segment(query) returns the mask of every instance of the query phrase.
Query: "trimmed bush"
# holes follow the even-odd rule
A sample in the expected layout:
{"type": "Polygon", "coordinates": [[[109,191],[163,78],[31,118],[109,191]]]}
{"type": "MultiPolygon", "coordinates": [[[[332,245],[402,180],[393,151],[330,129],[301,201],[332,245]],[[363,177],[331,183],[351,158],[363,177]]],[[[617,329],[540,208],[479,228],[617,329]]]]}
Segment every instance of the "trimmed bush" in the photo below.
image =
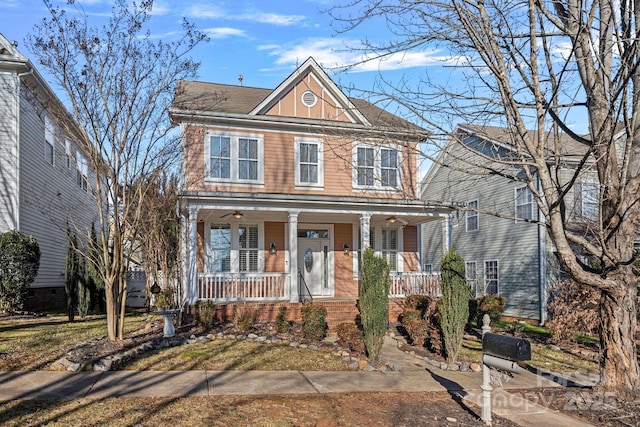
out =
{"type": "Polygon", "coordinates": [[[195,320],[197,324],[202,326],[206,329],[211,329],[214,324],[214,315],[216,304],[211,301],[197,301],[194,306],[195,310],[195,320]]]}
{"type": "Polygon", "coordinates": [[[357,354],[364,354],[365,350],[364,339],[363,333],[355,323],[341,323],[336,328],[336,332],[338,343],[340,346],[357,354]]]}
{"type": "Polygon", "coordinates": [[[400,316],[400,321],[408,336],[410,343],[413,345],[421,347],[425,346],[425,341],[428,335],[428,330],[429,326],[428,322],[424,319],[419,310],[411,308],[405,308],[403,312],[400,316]]]}
{"type": "Polygon", "coordinates": [[[389,276],[390,268],[384,258],[375,256],[373,249],[369,248],[363,252],[361,284],[359,300],[359,306],[364,334],[364,340],[367,353],[369,358],[374,361],[378,360],[381,349],[383,344],[388,322],[388,298],[390,283],[389,276]]]}
{"type": "Polygon", "coordinates": [[[281,306],[276,317],[275,321],[276,329],[278,333],[288,333],[291,328],[291,323],[288,318],[287,307],[285,306],[281,306]]]}
{"type": "Polygon", "coordinates": [[[258,317],[258,314],[256,310],[245,303],[234,305],[234,323],[237,328],[242,331],[247,331],[251,329],[256,322],[258,317]]]}
{"type": "Polygon", "coordinates": [[[40,252],[38,244],[34,237],[25,235],[18,231],[13,230],[0,234],[0,311],[7,312],[16,312],[22,310],[27,296],[30,285],[36,278],[40,262],[40,252]]]}
{"type": "Polygon", "coordinates": [[[451,248],[441,259],[442,278],[441,282],[442,296],[440,307],[441,318],[440,323],[446,359],[449,364],[456,360],[463,342],[464,331],[469,315],[469,288],[466,281],[464,260],[459,253],[451,248]]]}
{"type": "Polygon", "coordinates": [[[321,306],[310,303],[305,303],[301,310],[303,333],[304,337],[308,339],[319,341],[326,337],[327,326],[326,321],[327,312],[326,308],[321,306]]]}
{"type": "Polygon", "coordinates": [[[476,299],[476,324],[480,326],[482,325],[482,319],[484,314],[488,314],[491,320],[491,324],[493,324],[500,319],[501,316],[504,311],[506,304],[506,298],[495,294],[482,296],[476,299]]]}

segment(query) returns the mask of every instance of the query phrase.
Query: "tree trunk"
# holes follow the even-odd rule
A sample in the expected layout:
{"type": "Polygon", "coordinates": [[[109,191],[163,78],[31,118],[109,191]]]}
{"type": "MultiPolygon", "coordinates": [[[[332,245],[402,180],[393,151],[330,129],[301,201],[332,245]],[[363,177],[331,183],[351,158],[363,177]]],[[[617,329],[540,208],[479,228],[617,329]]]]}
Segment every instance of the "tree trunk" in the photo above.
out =
{"type": "Polygon", "coordinates": [[[601,390],[623,395],[640,387],[640,379],[637,358],[636,341],[635,337],[637,321],[636,304],[636,298],[637,292],[635,275],[622,269],[616,278],[621,285],[616,293],[602,292],[600,304],[600,316],[601,320],[600,335],[600,382],[598,386],[601,390]]]}
{"type": "Polygon", "coordinates": [[[110,341],[115,341],[117,336],[116,334],[117,326],[117,317],[115,314],[116,305],[114,300],[113,289],[113,281],[108,277],[105,281],[105,289],[107,328],[108,337],[110,341]]]}

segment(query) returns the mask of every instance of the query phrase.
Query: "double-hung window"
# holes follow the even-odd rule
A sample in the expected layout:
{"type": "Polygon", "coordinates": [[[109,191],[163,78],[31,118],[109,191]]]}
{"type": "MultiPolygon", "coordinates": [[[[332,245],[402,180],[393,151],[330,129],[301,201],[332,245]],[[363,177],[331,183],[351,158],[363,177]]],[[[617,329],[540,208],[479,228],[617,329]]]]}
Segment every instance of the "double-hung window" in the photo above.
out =
{"type": "Polygon", "coordinates": [[[400,184],[400,173],[401,155],[396,146],[374,146],[370,145],[356,144],[353,151],[354,172],[353,183],[355,188],[381,189],[396,189],[400,184]]]}
{"type": "Polygon", "coordinates": [[[258,227],[257,225],[240,225],[238,230],[239,246],[239,272],[258,272],[258,254],[259,250],[258,227]]]}
{"type": "Polygon", "coordinates": [[[499,290],[499,265],[497,260],[491,260],[485,261],[484,282],[484,294],[487,295],[494,294],[498,294],[499,290]]]}
{"type": "Polygon", "coordinates": [[[295,138],[295,182],[296,186],[305,187],[323,187],[324,183],[322,140],[309,138],[295,138]]]}
{"type": "Polygon", "coordinates": [[[263,183],[263,137],[256,135],[245,135],[233,133],[208,133],[205,148],[205,156],[207,160],[205,181],[212,182],[245,183],[263,183]]]}
{"type": "Polygon", "coordinates": [[[216,273],[223,272],[229,272],[231,269],[231,229],[230,224],[212,224],[210,229],[209,250],[209,262],[208,271],[216,273]]]}
{"type": "Polygon", "coordinates": [[[477,272],[477,263],[474,261],[465,262],[465,274],[467,283],[471,292],[474,297],[477,297],[478,290],[477,287],[478,283],[477,272]]]}
{"type": "Polygon", "coordinates": [[[581,183],[581,211],[583,219],[591,220],[595,220],[598,218],[599,208],[599,187],[598,183],[581,183]]]}
{"type": "Polygon", "coordinates": [[[86,191],[88,185],[87,181],[88,173],[88,166],[86,158],[78,151],[76,154],[77,165],[76,172],[76,184],[81,188],[86,191]]]}
{"type": "Polygon", "coordinates": [[[526,187],[515,188],[515,218],[520,219],[533,220],[533,197],[531,192],[529,188],[525,186],[526,187]]]}
{"type": "Polygon", "coordinates": [[[53,123],[49,117],[45,116],[45,127],[44,150],[44,160],[48,163],[54,166],[55,129],[53,123]]]}
{"type": "Polygon", "coordinates": [[[382,228],[382,256],[387,262],[392,272],[396,272],[398,269],[398,229],[382,228]]]}
{"type": "Polygon", "coordinates": [[[467,203],[468,209],[465,214],[466,232],[479,230],[479,215],[477,211],[478,207],[478,200],[472,200],[467,203]]]}

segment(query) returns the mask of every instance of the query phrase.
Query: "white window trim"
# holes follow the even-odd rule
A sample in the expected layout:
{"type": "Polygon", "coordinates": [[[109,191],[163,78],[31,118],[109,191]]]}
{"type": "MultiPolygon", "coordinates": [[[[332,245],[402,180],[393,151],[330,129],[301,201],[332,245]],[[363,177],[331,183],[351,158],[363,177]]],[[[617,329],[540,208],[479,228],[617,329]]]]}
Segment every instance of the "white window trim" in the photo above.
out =
{"type": "Polygon", "coordinates": [[[468,286],[470,281],[474,282],[472,291],[474,297],[478,297],[478,277],[477,262],[475,261],[465,261],[465,278],[467,282],[468,286]],[[472,265],[471,264],[475,267],[474,268],[475,277],[470,277],[469,274],[469,270],[468,265],[472,265]]]}
{"type": "Polygon", "coordinates": [[[488,286],[487,267],[487,263],[495,262],[496,266],[496,294],[500,295],[500,272],[499,261],[495,259],[484,260],[483,279],[483,295],[487,295],[486,291],[488,286]]]}
{"type": "Polygon", "coordinates": [[[210,252],[211,226],[214,224],[226,224],[230,225],[231,235],[230,268],[230,272],[219,272],[219,274],[241,274],[263,273],[265,265],[264,223],[265,222],[247,221],[231,221],[223,219],[224,220],[212,221],[205,223],[205,269],[209,274],[208,267],[210,264],[210,252]],[[240,267],[239,256],[240,251],[239,238],[239,225],[258,226],[258,272],[239,272],[240,267]]]}
{"type": "Polygon", "coordinates": [[[404,235],[402,226],[395,227],[379,226],[381,225],[372,226],[370,228],[372,232],[371,236],[373,239],[374,243],[373,247],[375,255],[380,257],[383,256],[382,241],[382,229],[391,230],[397,230],[397,242],[396,257],[397,269],[392,272],[397,273],[404,272],[404,246],[403,235],[404,235]]]}
{"type": "Polygon", "coordinates": [[[425,263],[423,267],[423,272],[431,274],[432,272],[433,274],[433,264],[429,263],[425,263]]]}
{"type": "Polygon", "coordinates": [[[527,220],[533,220],[534,216],[534,205],[533,194],[527,186],[522,186],[514,189],[514,212],[515,222],[520,223],[524,222],[527,220]],[[518,216],[518,208],[528,205],[532,206],[531,207],[531,216],[528,218],[518,216]],[[524,189],[530,197],[530,201],[528,203],[520,204],[518,202],[518,191],[524,189]]]}
{"type": "Polygon", "coordinates": [[[264,185],[264,136],[259,134],[219,131],[210,131],[205,133],[204,166],[204,179],[205,183],[223,183],[231,185],[264,185]],[[210,137],[226,137],[230,138],[230,178],[215,178],[210,176],[210,160],[211,144],[210,137]],[[238,147],[240,138],[256,139],[258,142],[258,160],[257,180],[239,179],[239,166],[238,147]]]}
{"type": "MultiPolygon", "coordinates": [[[[470,232],[479,231],[480,229],[480,222],[479,213],[476,211],[473,211],[469,210],[465,212],[465,230],[466,232],[470,232]],[[469,219],[470,217],[474,217],[478,220],[476,222],[477,224],[477,228],[473,229],[469,229],[469,219]]],[[[479,208],[479,200],[477,199],[473,199],[468,202],[468,204],[475,202],[476,204],[475,210],[479,208]]]]}
{"type": "Polygon", "coordinates": [[[397,192],[402,190],[402,150],[400,145],[394,144],[378,144],[359,142],[352,143],[352,185],[354,189],[361,190],[371,190],[385,192],[392,191],[397,192]],[[358,148],[372,148],[374,151],[374,170],[373,185],[358,185],[358,158],[357,154],[358,148]],[[381,176],[382,167],[381,164],[381,149],[386,149],[395,150],[397,155],[397,166],[396,170],[397,174],[396,178],[397,186],[383,186],[381,176]]]}
{"type": "Polygon", "coordinates": [[[295,151],[294,155],[295,159],[295,186],[298,187],[305,188],[324,189],[324,157],[323,140],[318,138],[295,137],[295,151]],[[317,175],[318,181],[317,183],[301,182],[300,171],[300,144],[316,144],[318,148],[317,154],[318,158],[317,167],[318,165],[318,171],[317,175]]]}

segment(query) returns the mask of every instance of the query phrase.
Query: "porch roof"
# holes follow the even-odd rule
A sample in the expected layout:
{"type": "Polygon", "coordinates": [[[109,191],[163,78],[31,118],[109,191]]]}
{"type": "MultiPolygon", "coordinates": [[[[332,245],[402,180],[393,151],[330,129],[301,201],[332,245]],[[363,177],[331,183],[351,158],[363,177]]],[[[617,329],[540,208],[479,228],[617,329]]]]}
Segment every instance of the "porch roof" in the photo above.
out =
{"type": "Polygon", "coordinates": [[[452,209],[446,207],[430,206],[423,201],[385,198],[330,196],[314,195],[313,200],[306,195],[230,192],[209,192],[187,191],[180,194],[181,206],[184,210],[189,207],[201,210],[212,210],[233,212],[240,211],[245,213],[258,212],[262,215],[268,212],[281,213],[296,212],[322,215],[322,218],[329,220],[329,216],[370,214],[378,216],[395,217],[404,225],[416,225],[438,219],[450,213],[452,209]]]}

